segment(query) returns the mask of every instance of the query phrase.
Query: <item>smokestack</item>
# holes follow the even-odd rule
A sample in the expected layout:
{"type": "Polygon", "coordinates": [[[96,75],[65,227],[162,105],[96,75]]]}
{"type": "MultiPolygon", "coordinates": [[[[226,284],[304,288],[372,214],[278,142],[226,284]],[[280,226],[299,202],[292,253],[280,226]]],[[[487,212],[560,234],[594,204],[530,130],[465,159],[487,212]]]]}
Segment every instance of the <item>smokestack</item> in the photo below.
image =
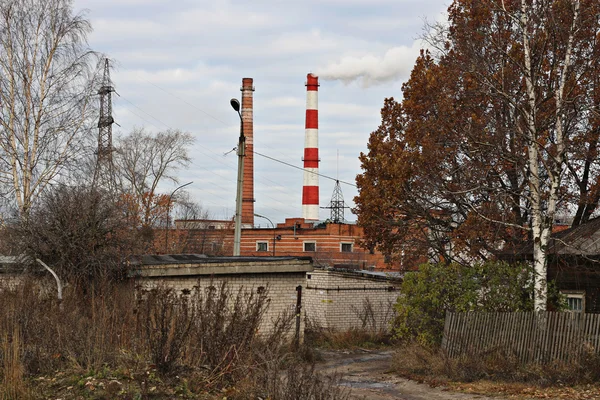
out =
{"type": "Polygon", "coordinates": [[[304,160],[304,173],[302,203],[302,214],[304,219],[310,221],[319,221],[319,199],[318,166],[319,161],[318,148],[318,77],[310,73],[307,76],[307,81],[306,85],[307,89],[306,114],[305,125],[305,144],[303,162],[304,160]]]}
{"type": "Polygon", "coordinates": [[[242,195],[242,225],[245,227],[253,227],[254,223],[254,179],[253,174],[254,170],[253,165],[253,92],[254,90],[252,78],[243,78],[241,90],[242,94],[242,122],[246,145],[245,150],[245,155],[243,177],[244,175],[242,195]]]}

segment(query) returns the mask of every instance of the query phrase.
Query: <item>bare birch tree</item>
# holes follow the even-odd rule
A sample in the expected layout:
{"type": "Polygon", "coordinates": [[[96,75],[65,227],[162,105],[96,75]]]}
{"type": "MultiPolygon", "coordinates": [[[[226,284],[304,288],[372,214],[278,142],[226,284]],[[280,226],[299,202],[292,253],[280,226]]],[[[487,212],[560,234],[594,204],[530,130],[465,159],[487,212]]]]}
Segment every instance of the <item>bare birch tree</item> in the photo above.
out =
{"type": "Polygon", "coordinates": [[[17,207],[20,215],[26,217],[33,204],[50,184],[60,176],[67,164],[77,156],[93,110],[94,93],[92,82],[95,54],[87,48],[87,35],[91,30],[90,24],[82,14],[73,15],[71,0],[0,0],[0,182],[8,187],[9,201],[17,207]]]}

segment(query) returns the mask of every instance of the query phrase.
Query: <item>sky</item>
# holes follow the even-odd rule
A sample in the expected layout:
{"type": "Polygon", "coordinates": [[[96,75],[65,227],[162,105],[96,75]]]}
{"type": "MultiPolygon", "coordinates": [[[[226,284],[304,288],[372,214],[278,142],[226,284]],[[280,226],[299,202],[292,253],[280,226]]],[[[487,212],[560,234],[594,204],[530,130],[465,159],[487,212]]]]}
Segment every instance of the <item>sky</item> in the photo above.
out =
{"type": "MultiPolygon", "coordinates": [[[[161,189],[168,194],[181,184],[194,182],[184,189],[215,219],[229,219],[234,215],[237,177],[237,157],[234,150],[239,136],[239,117],[230,105],[230,98],[241,98],[240,86],[244,76],[254,79],[254,151],[254,168],[255,212],[268,218],[275,224],[290,218],[302,216],[302,165],[307,72],[319,75],[319,144],[320,166],[320,207],[326,207],[331,199],[336,179],[340,180],[345,203],[351,208],[358,193],[355,183],[356,175],[361,173],[359,155],[367,150],[369,135],[380,125],[380,110],[386,97],[402,98],[401,86],[407,79],[423,44],[420,39],[425,22],[444,22],[450,0],[256,0],[250,1],[220,0],[74,0],[75,13],[84,12],[94,28],[88,39],[90,47],[113,60],[111,77],[118,95],[113,96],[113,115],[119,126],[113,126],[113,135],[126,134],[137,126],[152,131],[177,129],[192,133],[196,141],[190,152],[192,162],[188,169],[177,172],[179,183],[164,183],[161,189]]],[[[319,217],[323,220],[330,216],[330,209],[321,209],[319,217]]],[[[269,226],[267,219],[255,218],[256,226],[269,226]]],[[[349,209],[344,212],[346,220],[355,221],[356,217],[349,209]]]]}

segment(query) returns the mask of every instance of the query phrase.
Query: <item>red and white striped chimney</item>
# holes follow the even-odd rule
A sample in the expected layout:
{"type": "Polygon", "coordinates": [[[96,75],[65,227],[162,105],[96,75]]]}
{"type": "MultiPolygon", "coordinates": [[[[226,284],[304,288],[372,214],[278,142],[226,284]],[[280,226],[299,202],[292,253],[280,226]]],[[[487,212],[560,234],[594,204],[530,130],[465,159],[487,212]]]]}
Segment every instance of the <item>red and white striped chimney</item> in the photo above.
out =
{"type": "Polygon", "coordinates": [[[318,152],[318,77],[309,72],[306,83],[307,91],[306,110],[305,129],[305,144],[303,162],[304,160],[304,174],[302,204],[302,214],[304,219],[310,221],[319,221],[319,193],[318,170],[319,157],[318,152]]]}

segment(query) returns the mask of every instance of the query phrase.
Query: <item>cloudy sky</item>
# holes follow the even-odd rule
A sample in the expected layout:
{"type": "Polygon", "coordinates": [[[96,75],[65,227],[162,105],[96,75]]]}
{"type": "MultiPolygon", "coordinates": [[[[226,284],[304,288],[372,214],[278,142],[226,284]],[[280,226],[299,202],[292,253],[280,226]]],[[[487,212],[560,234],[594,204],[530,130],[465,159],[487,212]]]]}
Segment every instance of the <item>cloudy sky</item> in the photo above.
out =
{"type": "MultiPolygon", "coordinates": [[[[302,171],[271,159],[302,167],[306,94],[305,81],[308,72],[319,74],[319,123],[320,173],[333,179],[320,178],[320,206],[328,206],[336,179],[350,184],[341,184],[345,201],[351,208],[357,191],[353,181],[360,172],[359,154],[365,151],[369,135],[380,124],[379,112],[385,97],[401,98],[401,84],[406,80],[422,45],[419,39],[425,21],[446,21],[445,11],[451,0],[245,0],[74,0],[76,13],[85,9],[94,29],[89,39],[90,47],[115,60],[112,78],[119,96],[114,96],[115,133],[126,133],[134,127],[144,127],[149,130],[180,129],[192,133],[197,141],[191,152],[193,162],[189,169],[180,172],[180,184],[192,181],[188,192],[215,218],[231,218],[235,212],[236,156],[231,150],[236,146],[239,134],[239,118],[229,104],[231,97],[239,98],[242,77],[254,78],[254,131],[255,151],[269,157],[255,155],[255,212],[268,217],[275,223],[301,215],[302,171]]],[[[321,208],[320,219],[327,219],[331,211],[321,208]]],[[[163,186],[165,192],[173,191],[177,184],[163,186]]],[[[357,218],[347,210],[346,219],[352,221],[357,218]]],[[[256,224],[265,225],[267,221],[256,218],[256,224]]]]}

